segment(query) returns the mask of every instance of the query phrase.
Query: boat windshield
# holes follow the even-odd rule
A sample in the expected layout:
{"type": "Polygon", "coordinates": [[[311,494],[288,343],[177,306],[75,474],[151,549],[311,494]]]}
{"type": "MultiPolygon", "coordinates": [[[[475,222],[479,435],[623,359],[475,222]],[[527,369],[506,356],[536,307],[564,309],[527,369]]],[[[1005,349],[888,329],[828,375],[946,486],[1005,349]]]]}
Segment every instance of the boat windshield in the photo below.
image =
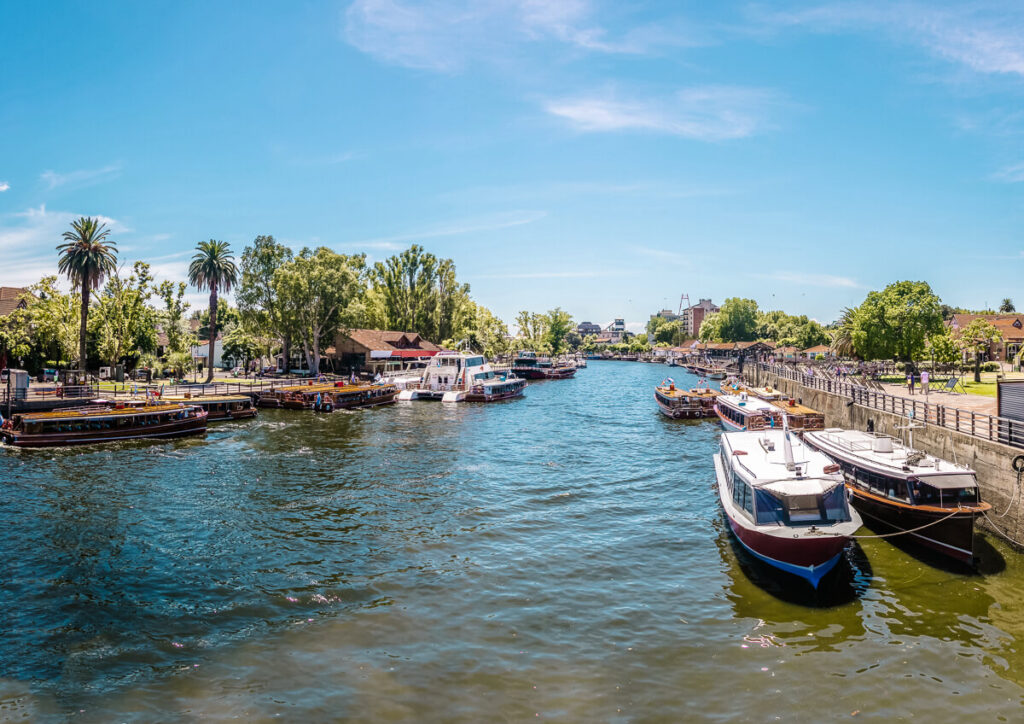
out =
{"type": "Polygon", "coordinates": [[[915,504],[945,507],[956,507],[960,505],[976,505],[979,501],[977,484],[973,476],[965,474],[932,476],[910,481],[915,504]]]}
{"type": "Polygon", "coordinates": [[[788,495],[763,488],[757,488],[755,499],[756,520],[758,525],[787,525],[843,522],[851,520],[843,486],[837,485],[824,493],[788,495]]]}

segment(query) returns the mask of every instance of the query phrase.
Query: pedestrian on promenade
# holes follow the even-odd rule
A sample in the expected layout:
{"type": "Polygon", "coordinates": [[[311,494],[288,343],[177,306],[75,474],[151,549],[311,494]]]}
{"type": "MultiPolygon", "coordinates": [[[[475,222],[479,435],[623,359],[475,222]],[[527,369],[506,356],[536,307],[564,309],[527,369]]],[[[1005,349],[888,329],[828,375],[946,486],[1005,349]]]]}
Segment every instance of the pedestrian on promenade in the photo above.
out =
{"type": "Polygon", "coordinates": [[[907,377],[909,395],[914,395],[914,376],[912,372],[907,377]]]}

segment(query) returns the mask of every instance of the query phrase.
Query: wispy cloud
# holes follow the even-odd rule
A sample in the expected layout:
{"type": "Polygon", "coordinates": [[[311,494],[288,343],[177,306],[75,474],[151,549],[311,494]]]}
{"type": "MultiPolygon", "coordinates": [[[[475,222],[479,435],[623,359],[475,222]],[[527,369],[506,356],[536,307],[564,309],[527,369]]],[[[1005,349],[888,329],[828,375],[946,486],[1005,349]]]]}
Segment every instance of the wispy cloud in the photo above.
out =
{"type": "Polygon", "coordinates": [[[823,274],[804,273],[796,272],[780,271],[767,274],[749,274],[750,277],[771,280],[799,286],[854,288],[860,288],[859,284],[853,279],[846,277],[823,274]]]}
{"type": "Polygon", "coordinates": [[[120,163],[110,165],[97,169],[87,169],[77,170],[65,173],[60,173],[48,170],[41,174],[41,180],[47,185],[50,190],[63,186],[85,186],[109,180],[116,177],[121,171],[122,167],[120,163]]]}
{"type": "Polygon", "coordinates": [[[342,245],[348,247],[382,248],[387,249],[405,247],[396,242],[415,241],[425,239],[497,230],[530,224],[544,218],[547,214],[542,211],[514,211],[483,218],[461,220],[414,232],[409,232],[388,236],[349,242],[342,245]]]}
{"type": "Polygon", "coordinates": [[[8,182],[4,181],[0,181],[0,192],[4,192],[10,189],[10,185],[8,182]]]}
{"type": "Polygon", "coordinates": [[[1022,162],[1005,167],[992,175],[994,179],[1008,183],[1019,183],[1024,182],[1024,162],[1022,162]]]}
{"type": "Polygon", "coordinates": [[[957,6],[940,7],[935,4],[912,2],[879,2],[863,1],[811,6],[795,11],[754,11],[755,20],[765,29],[777,29],[802,27],[821,32],[866,29],[883,31],[899,42],[913,42],[941,58],[959,64],[979,73],[1024,75],[1024,18],[1019,5],[1007,4],[1001,6],[979,3],[967,3],[957,6]]]}
{"type": "Polygon", "coordinates": [[[654,25],[638,25],[613,36],[597,21],[595,5],[589,0],[427,0],[419,2],[403,0],[355,0],[343,14],[343,35],[351,45],[387,63],[438,72],[457,72],[476,63],[502,63],[521,44],[553,43],[576,51],[624,54],[638,54],[663,45],[701,45],[692,29],[667,21],[654,25]]]}
{"type": "Polygon", "coordinates": [[[684,89],[663,97],[627,98],[615,91],[605,91],[594,94],[547,101],[545,108],[548,113],[566,120],[578,130],[589,132],[605,132],[629,130],[666,133],[700,141],[719,141],[747,137],[768,126],[770,112],[782,103],[777,94],[765,89],[723,86],[703,86],[684,89]]]}

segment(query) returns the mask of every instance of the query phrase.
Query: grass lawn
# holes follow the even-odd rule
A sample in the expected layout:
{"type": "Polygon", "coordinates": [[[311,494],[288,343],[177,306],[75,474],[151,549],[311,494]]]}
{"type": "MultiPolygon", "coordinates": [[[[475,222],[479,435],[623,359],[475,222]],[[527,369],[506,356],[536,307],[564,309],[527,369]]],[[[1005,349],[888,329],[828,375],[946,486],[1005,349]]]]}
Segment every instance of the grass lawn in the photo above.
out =
{"type": "MultiPolygon", "coordinates": [[[[996,379],[997,373],[981,373],[982,382],[978,383],[973,381],[973,373],[967,372],[961,382],[964,389],[971,394],[995,398],[997,394],[997,384],[996,379]]],[[[879,378],[884,383],[897,384],[905,386],[907,377],[900,375],[884,375],[879,378]]],[[[930,388],[933,392],[944,389],[946,384],[946,377],[939,380],[930,382],[930,388]]],[[[957,392],[961,392],[961,387],[957,385],[957,392]]],[[[920,387],[916,386],[915,390],[920,392],[920,387]]],[[[1008,375],[1009,378],[1017,375],[1008,375]]]]}

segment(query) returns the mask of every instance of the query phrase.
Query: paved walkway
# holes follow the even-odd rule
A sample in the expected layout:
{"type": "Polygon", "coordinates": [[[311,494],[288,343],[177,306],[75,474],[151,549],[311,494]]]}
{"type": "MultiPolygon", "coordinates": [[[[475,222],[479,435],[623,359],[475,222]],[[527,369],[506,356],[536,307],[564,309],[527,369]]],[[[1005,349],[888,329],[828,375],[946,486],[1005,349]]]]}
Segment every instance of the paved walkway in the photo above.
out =
{"type": "Polygon", "coordinates": [[[954,408],[992,415],[997,415],[997,402],[996,398],[967,393],[960,393],[938,392],[933,389],[926,395],[921,392],[920,388],[915,388],[915,395],[910,395],[907,385],[883,384],[886,392],[894,396],[917,400],[919,402],[926,401],[933,404],[939,404],[950,408],[954,408]]]}

